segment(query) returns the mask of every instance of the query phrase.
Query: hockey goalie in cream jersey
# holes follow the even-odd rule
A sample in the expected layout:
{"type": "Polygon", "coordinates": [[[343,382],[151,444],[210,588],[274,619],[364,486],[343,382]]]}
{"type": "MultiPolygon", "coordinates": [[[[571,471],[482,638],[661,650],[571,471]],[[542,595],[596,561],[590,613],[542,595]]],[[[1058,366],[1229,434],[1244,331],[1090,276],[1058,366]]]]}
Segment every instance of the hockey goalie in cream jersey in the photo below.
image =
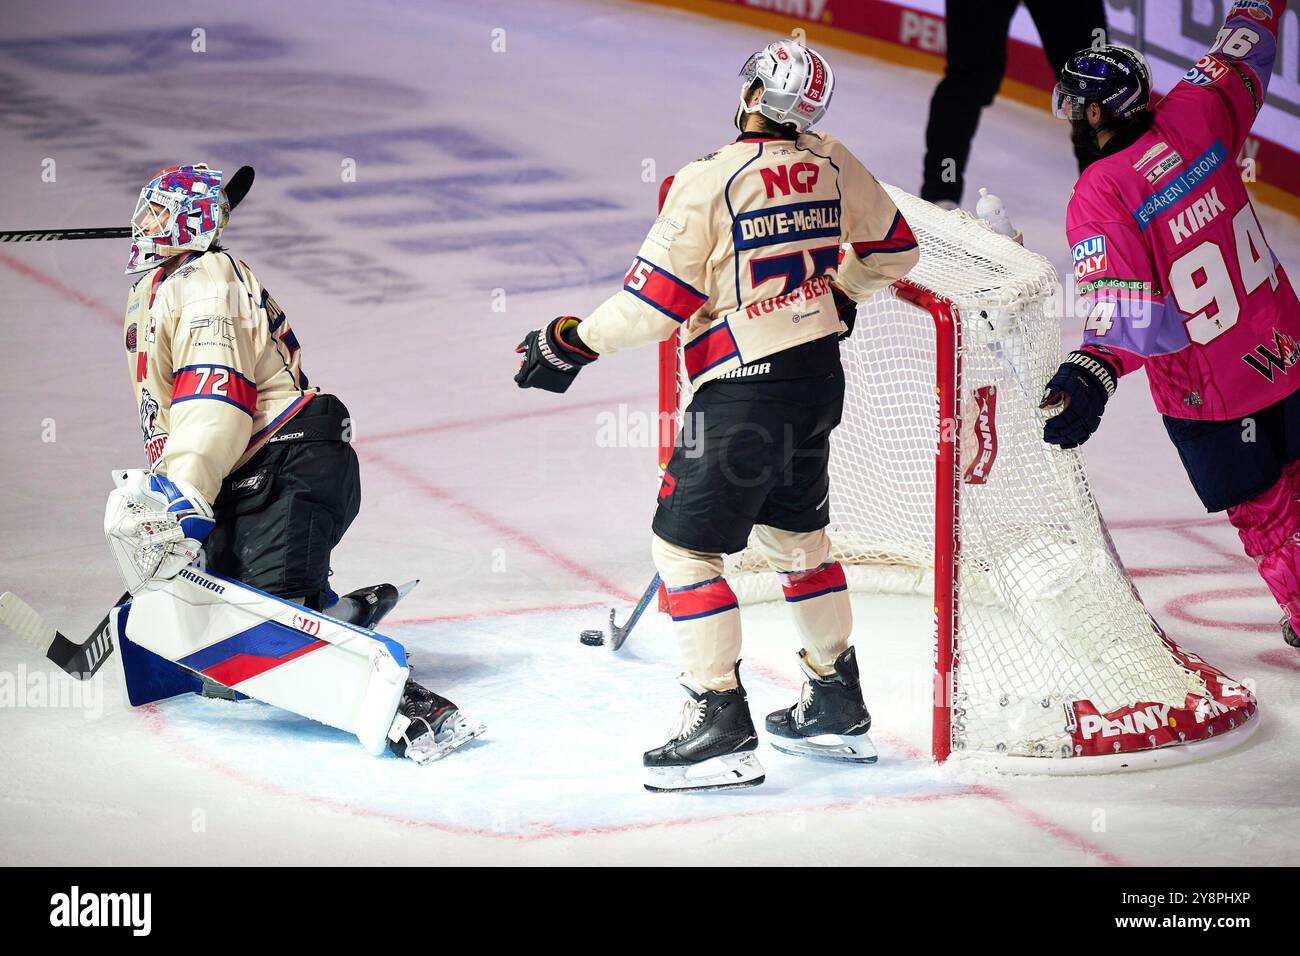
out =
{"type": "Polygon", "coordinates": [[[687,166],[664,184],[660,214],[627,272],[622,288],[583,319],[563,316],[527,336],[517,350],[524,355],[516,383],[563,393],[581,368],[602,356],[666,339],[681,329],[684,365],[695,395],[686,412],[700,441],[676,448],[663,478],[653,528],[653,550],[684,659],[688,701],[669,742],[644,754],[648,790],[680,790],[755,785],[764,779],[756,754],[758,740],[738,671],[742,631],[736,598],[723,575],[723,555],[742,550],[752,532],[779,575],[803,646],[799,662],[807,678],[799,704],[768,716],[766,727],[778,750],[869,763],[875,760],[850,632],[851,612],[843,570],[829,555],[829,435],[839,422],[845,389],[837,341],[852,332],[856,304],[905,275],[919,259],[916,239],[884,189],[838,139],[811,129],[823,116],[833,93],[834,75],[821,54],[790,41],[777,41],[752,56],[743,68],[741,98],[735,118],[740,137],[687,166]]]}
{"type": "Polygon", "coordinates": [[[133,601],[118,613],[120,647],[131,703],[156,700],[189,689],[217,696],[257,698],[356,733],[370,750],[390,749],[421,762],[442,755],[482,731],[464,720],[451,702],[409,680],[400,646],[368,632],[401,596],[391,584],[376,585],[339,598],[329,587],[330,556],[359,511],[361,490],[358,459],[350,444],[351,420],[343,402],[309,383],[291,321],[246,262],[221,247],[219,239],[231,211],[251,186],[252,170],[246,166],[232,177],[199,163],[162,170],[142,189],[132,221],[133,241],[127,273],[143,273],[128,294],[124,334],[127,371],[133,386],[147,469],[119,469],[106,511],[104,529],[133,601]]]}

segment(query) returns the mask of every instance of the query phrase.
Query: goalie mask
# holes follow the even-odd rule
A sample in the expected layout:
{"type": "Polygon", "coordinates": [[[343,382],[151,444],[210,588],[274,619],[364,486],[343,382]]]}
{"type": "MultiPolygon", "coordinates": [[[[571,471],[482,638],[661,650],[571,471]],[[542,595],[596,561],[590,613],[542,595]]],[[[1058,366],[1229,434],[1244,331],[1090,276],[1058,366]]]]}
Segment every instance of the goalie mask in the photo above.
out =
{"type": "Polygon", "coordinates": [[[740,74],[742,81],[741,100],[735,118],[737,129],[742,128],[744,115],[758,112],[776,124],[791,124],[801,133],[822,119],[833,94],[834,77],[827,61],[819,54],[790,40],[772,42],[748,59],[740,74]],[[761,84],[762,92],[754,107],[747,106],[747,98],[755,82],[761,84]]]}
{"type": "Polygon", "coordinates": [[[164,263],[167,259],[184,251],[205,251],[213,245],[228,220],[230,204],[223,190],[224,174],[201,163],[172,167],[160,172],[142,189],[131,221],[133,245],[125,272],[129,274],[149,270],[164,263]]]}

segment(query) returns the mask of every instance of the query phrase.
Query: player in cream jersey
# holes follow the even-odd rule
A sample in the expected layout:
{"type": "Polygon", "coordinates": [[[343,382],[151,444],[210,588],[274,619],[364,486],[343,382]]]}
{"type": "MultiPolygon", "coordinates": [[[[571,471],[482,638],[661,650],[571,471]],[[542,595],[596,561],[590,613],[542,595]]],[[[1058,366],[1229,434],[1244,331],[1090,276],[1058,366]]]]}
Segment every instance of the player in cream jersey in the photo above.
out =
{"type": "Polygon", "coordinates": [[[134,384],[145,451],[150,467],[173,478],[188,481],[209,501],[215,501],[224,478],[247,462],[281,426],[293,419],[318,393],[301,370],[299,345],[286,317],[246,264],[224,251],[179,254],[138,280],[129,294],[125,330],[128,370],[134,384]]]}
{"type": "MultiPolygon", "coordinates": [[[[258,697],[258,688],[276,688],[263,698],[300,713],[355,730],[355,713],[322,708],[321,701],[384,700],[365,677],[327,656],[372,653],[393,658],[387,648],[342,632],[351,652],[318,637],[321,625],[307,612],[292,618],[308,636],[266,621],[215,643],[203,634],[168,634],[141,622],[183,619],[158,610],[188,564],[198,561],[203,569],[310,612],[325,612],[338,621],[370,628],[400,596],[392,585],[377,585],[340,598],[329,587],[330,555],[360,510],[360,478],[348,411],[339,399],[311,385],[302,367],[300,346],[286,315],[247,264],[218,245],[232,205],[224,173],[199,163],[162,170],[142,191],[132,220],[133,242],[127,273],[144,272],[128,294],[124,340],[148,468],[118,470],[104,525],[115,558],[135,601],[134,640],[123,621],[122,656],[131,702],[161,699],[188,687],[174,672],[201,677],[207,692],[258,697]],[[298,681],[293,673],[331,674],[326,687],[315,678],[298,681]],[[313,650],[313,668],[293,670],[313,650]]],[[[466,723],[451,702],[409,680],[392,688],[400,704],[365,704],[365,721],[380,744],[392,722],[391,749],[423,763],[482,731],[466,723]]]]}
{"type": "Polygon", "coordinates": [[[767,729],[779,750],[865,762],[875,761],[854,649],[850,645],[851,614],[843,570],[830,556],[828,442],[842,411],[844,381],[837,341],[852,331],[856,303],[905,275],[920,257],[914,236],[884,189],[837,138],[811,130],[831,100],[835,78],[822,55],[790,41],[777,41],[751,57],[743,70],[737,140],[688,165],[664,185],[660,214],[625,276],[623,287],[584,319],[561,317],[524,338],[518,385],[563,392],[581,368],[601,356],[662,340],[681,329],[684,363],[695,393],[687,412],[701,441],[676,448],[664,476],[654,523],[653,556],[663,582],[687,670],[681,679],[690,697],[669,742],[644,754],[648,790],[680,790],[755,785],[765,778],[754,753],[758,740],[738,672],[741,629],[736,597],[723,576],[723,555],[744,549],[751,530],[779,575],[803,646],[799,660],[807,679],[799,704],[768,716],[767,729]]]}

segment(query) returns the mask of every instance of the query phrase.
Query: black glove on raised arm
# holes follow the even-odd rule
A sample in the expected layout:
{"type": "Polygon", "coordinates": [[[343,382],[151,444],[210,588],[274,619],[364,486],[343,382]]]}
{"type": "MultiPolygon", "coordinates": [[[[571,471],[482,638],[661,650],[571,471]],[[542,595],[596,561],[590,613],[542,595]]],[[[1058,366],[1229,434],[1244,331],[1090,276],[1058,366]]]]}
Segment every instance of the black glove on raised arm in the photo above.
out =
{"type": "Polygon", "coordinates": [[[599,356],[587,347],[578,334],[579,319],[572,316],[564,316],[555,319],[542,329],[529,332],[515,351],[524,356],[514,380],[520,388],[538,388],[558,393],[565,392],[582,367],[596,360],[599,356]]]}
{"type": "Polygon", "coordinates": [[[1085,442],[1098,428],[1107,400],[1115,393],[1118,377],[1116,369],[1092,352],[1073,351],[1047,384],[1040,408],[1049,409],[1060,406],[1062,410],[1048,420],[1044,427],[1044,441],[1063,448],[1074,448],[1085,442]]]}

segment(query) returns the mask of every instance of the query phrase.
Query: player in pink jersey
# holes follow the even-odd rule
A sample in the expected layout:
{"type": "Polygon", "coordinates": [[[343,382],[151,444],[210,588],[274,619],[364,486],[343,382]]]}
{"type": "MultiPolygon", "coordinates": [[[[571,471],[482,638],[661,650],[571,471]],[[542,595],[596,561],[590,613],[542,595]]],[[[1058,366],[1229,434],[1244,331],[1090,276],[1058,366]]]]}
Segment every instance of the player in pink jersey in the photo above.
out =
{"type": "Polygon", "coordinates": [[[1287,643],[1300,647],[1300,347],[1300,304],[1285,271],[1267,243],[1235,163],[1266,92],[1276,55],[1278,27],[1287,0],[1237,0],[1211,48],[1156,105],[1150,105],[1150,74],[1139,53],[1116,45],[1079,52],[1063,67],[1054,95],[1055,113],[1071,121],[1076,141],[1094,143],[1102,157],[1079,177],[1066,216],[1078,292],[1089,305],[1082,348],[1072,353],[1048,384],[1042,407],[1060,409],[1044,426],[1047,442],[1073,448],[1091,436],[1120,377],[1145,365],[1153,397],[1195,489],[1209,512],[1225,511],[1284,613],[1283,630],[1287,643]]]}

